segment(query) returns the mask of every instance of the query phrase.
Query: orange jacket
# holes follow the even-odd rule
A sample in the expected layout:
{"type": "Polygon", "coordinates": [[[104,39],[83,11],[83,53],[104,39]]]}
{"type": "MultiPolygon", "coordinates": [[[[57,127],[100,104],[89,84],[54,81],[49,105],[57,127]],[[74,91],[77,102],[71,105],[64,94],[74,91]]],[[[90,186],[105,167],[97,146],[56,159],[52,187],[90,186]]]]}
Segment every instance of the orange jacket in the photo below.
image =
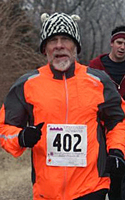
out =
{"type": "MultiPolygon", "coordinates": [[[[18,143],[18,132],[28,124],[31,125],[36,125],[41,122],[45,122],[43,127],[41,140],[32,149],[32,172],[33,192],[34,200],[54,200],[71,200],[95,191],[105,188],[109,188],[110,181],[108,175],[104,172],[106,160],[106,152],[111,148],[121,149],[124,154],[125,146],[125,125],[123,107],[125,106],[116,90],[114,85],[107,75],[102,71],[98,70],[94,70],[76,62],[74,66],[64,73],[56,71],[52,68],[48,64],[21,77],[11,88],[0,111],[0,141],[3,148],[14,156],[17,157],[21,155],[25,149],[20,147],[18,143]],[[86,156],[87,166],[82,167],[72,166],[50,166],[46,164],[47,154],[47,124],[87,125],[87,151],[86,156]],[[104,133],[104,126],[105,124],[105,129],[106,137],[104,133]],[[105,142],[105,136],[106,138],[106,145],[105,142]]],[[[70,149],[65,148],[67,155],[70,149]]],[[[66,140],[70,138],[69,133],[67,138],[64,136],[66,140]]],[[[58,142],[54,144],[57,149],[58,142]]],[[[60,149],[65,144],[61,144],[60,149]]]]}

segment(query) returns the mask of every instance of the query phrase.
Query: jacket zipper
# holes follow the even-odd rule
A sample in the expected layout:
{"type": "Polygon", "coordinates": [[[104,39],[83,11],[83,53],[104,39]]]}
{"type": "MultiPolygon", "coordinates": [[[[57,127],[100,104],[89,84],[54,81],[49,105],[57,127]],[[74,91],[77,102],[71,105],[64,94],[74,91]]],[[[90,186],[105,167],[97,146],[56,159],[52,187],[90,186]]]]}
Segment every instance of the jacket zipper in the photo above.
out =
{"type": "Polygon", "coordinates": [[[117,85],[118,90],[120,90],[121,86],[122,83],[125,78],[125,74],[120,83],[121,84],[116,83],[113,79],[112,81],[117,85]]]}
{"type": "Polygon", "coordinates": [[[64,78],[65,84],[66,98],[66,116],[65,121],[67,125],[68,122],[68,92],[67,85],[67,81],[65,73],[64,74],[64,78]]]}
{"type": "MultiPolygon", "coordinates": [[[[65,85],[66,99],[66,113],[65,122],[67,125],[68,121],[68,94],[67,81],[65,73],[64,74],[64,79],[65,85]]],[[[64,181],[63,194],[63,199],[66,200],[65,195],[66,181],[67,169],[68,168],[64,167],[64,181]]]]}

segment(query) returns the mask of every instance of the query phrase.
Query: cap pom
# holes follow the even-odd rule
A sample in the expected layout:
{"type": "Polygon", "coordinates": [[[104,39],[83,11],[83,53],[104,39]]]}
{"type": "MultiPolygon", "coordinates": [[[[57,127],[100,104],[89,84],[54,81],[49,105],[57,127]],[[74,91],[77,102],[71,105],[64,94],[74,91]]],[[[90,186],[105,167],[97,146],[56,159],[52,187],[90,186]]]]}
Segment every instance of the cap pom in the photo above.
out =
{"type": "Polygon", "coordinates": [[[81,18],[77,15],[73,14],[75,15],[71,15],[71,18],[75,21],[80,21],[81,18]]]}
{"type": "Polygon", "coordinates": [[[41,22],[42,22],[46,21],[49,17],[49,14],[45,13],[44,12],[41,16],[41,22]]]}

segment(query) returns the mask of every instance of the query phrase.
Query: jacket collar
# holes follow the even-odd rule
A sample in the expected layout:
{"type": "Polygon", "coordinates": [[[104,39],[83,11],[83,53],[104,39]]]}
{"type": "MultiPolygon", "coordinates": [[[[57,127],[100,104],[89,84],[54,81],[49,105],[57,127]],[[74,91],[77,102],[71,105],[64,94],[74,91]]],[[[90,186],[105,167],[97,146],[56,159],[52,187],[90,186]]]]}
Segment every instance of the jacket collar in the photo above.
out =
{"type": "Polygon", "coordinates": [[[53,74],[53,78],[56,79],[62,80],[64,75],[65,75],[66,79],[70,78],[74,76],[75,67],[75,63],[73,63],[68,69],[68,70],[61,72],[63,71],[59,71],[53,68],[55,67],[51,66],[50,67],[50,68],[53,74]]]}

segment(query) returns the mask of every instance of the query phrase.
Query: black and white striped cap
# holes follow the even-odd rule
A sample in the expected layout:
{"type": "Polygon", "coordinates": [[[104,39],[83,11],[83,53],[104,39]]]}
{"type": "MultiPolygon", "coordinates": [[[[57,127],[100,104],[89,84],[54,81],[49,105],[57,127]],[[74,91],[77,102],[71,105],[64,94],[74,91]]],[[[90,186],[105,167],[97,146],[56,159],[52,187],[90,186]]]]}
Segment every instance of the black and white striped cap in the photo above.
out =
{"type": "Polygon", "coordinates": [[[77,52],[80,53],[81,49],[80,35],[77,22],[81,18],[77,15],[74,15],[70,16],[64,13],[54,13],[54,14],[50,16],[46,13],[45,13],[41,15],[41,21],[43,22],[40,37],[40,49],[41,53],[44,53],[44,48],[43,48],[45,43],[47,39],[54,35],[56,35],[63,34],[63,33],[68,35],[69,36],[73,39],[77,46],[77,52]]]}

